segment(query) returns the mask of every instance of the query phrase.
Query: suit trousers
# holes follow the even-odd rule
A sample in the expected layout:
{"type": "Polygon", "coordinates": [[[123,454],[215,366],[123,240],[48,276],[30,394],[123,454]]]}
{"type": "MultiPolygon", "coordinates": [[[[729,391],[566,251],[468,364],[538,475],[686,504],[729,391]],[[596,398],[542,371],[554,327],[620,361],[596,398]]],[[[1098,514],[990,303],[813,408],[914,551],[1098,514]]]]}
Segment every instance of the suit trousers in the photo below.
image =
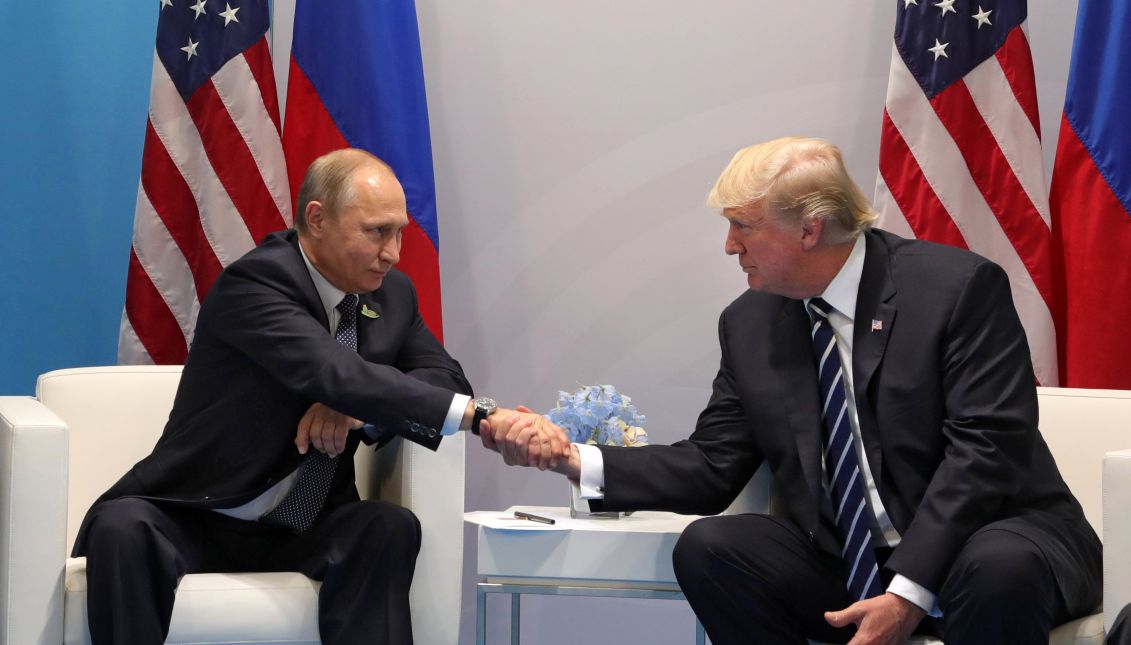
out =
{"type": "MultiPolygon", "coordinates": [[[[805,644],[808,639],[837,643],[849,641],[856,627],[835,629],[825,622],[823,612],[843,609],[853,603],[846,589],[846,567],[839,557],[821,550],[789,519],[764,515],[748,514],[705,518],[692,523],[681,535],[672,556],[679,585],[715,645],[747,643],[805,644]]],[[[1011,530],[995,530],[992,523],[969,538],[937,596],[943,619],[925,618],[916,633],[940,636],[945,642],[967,645],[998,643],[1047,645],[1050,628],[1072,619],[1045,555],[1027,538],[1011,530]]],[[[1098,583],[1090,590],[1093,607],[1099,602],[1098,583]]],[[[877,549],[881,567],[891,549],[877,549]]],[[[890,582],[891,572],[882,571],[885,586],[890,582]]]]}
{"type": "Polygon", "coordinates": [[[287,528],[231,518],[209,510],[180,507],[129,497],[104,502],[92,508],[87,544],[88,614],[93,645],[157,645],[164,642],[169,629],[176,587],[181,576],[188,573],[225,572],[296,571],[323,582],[319,593],[319,632],[324,645],[407,644],[412,642],[408,594],[420,545],[420,524],[410,510],[382,501],[358,501],[325,510],[306,533],[296,534],[287,528]]]}
{"type": "Polygon", "coordinates": [[[1113,622],[1111,631],[1107,633],[1105,640],[1105,645],[1131,645],[1131,604],[1123,607],[1117,615],[1113,622]]]}

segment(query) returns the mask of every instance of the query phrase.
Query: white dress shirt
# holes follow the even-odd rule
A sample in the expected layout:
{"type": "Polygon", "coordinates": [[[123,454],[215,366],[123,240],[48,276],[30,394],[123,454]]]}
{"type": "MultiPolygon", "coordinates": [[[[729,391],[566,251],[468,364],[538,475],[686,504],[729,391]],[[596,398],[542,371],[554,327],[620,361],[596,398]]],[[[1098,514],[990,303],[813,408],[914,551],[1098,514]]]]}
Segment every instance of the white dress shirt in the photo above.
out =
{"type": "MultiPolygon", "coordinates": [[[[218,513],[245,520],[256,520],[272,510],[281,502],[294,486],[298,471],[297,469],[251,501],[237,507],[222,509],[213,509],[218,513]]],[[[347,294],[331,284],[311,263],[300,243],[300,253],[309,272],[327,317],[329,333],[334,334],[341,317],[337,306],[347,294]]],[[[440,433],[446,436],[457,433],[470,397],[466,395],[455,393],[440,433]]],[[[376,428],[367,424],[361,430],[367,432],[371,438],[375,438],[376,428]]],[[[293,428],[297,434],[298,427],[293,428]]]]}
{"type": "MultiPolygon", "coordinates": [[[[853,393],[852,348],[855,310],[866,250],[864,236],[858,236],[849,257],[820,297],[835,309],[829,314],[829,321],[836,339],[844,373],[846,392],[853,393]]],[[[865,486],[865,500],[877,521],[873,529],[873,546],[894,547],[899,544],[901,537],[893,525],[883,504],[869,466],[860,431],[855,396],[846,396],[850,424],[865,486]]],[[[582,499],[602,499],[604,479],[603,458],[597,446],[577,444],[581,466],[580,488],[582,499]]],[[[897,573],[886,590],[913,603],[934,616],[940,616],[935,595],[920,585],[897,573]]]]}

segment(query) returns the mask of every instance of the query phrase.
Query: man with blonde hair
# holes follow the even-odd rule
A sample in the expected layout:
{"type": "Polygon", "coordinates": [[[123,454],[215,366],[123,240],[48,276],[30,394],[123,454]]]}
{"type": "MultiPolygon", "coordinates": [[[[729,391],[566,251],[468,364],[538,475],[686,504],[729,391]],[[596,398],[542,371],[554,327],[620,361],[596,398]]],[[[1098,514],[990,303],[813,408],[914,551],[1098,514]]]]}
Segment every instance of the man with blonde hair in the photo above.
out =
{"type": "MultiPolygon", "coordinates": [[[[838,148],[818,139],[781,138],[738,151],[707,198],[730,223],[724,250],[737,259],[750,288],[727,307],[720,319],[721,363],[709,401],[689,439],[670,445],[627,449],[573,445],[571,458],[555,469],[578,481],[593,510],[651,509],[713,515],[726,509],[761,464],[770,467],[779,508],[774,515],[744,514],[704,518],[689,525],[674,548],[674,566],[681,587],[714,643],[805,643],[807,639],[854,643],[902,643],[914,629],[941,635],[947,643],[1047,643],[1050,627],[1093,611],[1100,599],[1100,543],[1064,483],[1037,427],[1037,401],[1030,355],[1002,268],[972,253],[870,229],[876,215],[846,171],[838,148]]],[[[513,455],[529,421],[513,418],[482,434],[485,445],[513,455]]]]}

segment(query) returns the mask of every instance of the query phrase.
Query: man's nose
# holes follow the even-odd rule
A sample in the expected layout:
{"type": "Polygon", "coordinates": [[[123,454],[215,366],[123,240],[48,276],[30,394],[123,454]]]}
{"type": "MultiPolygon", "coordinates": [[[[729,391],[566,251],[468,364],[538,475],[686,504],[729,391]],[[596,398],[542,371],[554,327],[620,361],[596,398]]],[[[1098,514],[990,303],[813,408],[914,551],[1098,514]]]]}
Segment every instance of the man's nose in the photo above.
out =
{"type": "Polygon", "coordinates": [[[724,250],[727,255],[734,255],[741,254],[744,250],[743,246],[728,233],[724,245],[724,250]]]}
{"type": "Polygon", "coordinates": [[[391,264],[396,264],[399,260],[399,246],[395,241],[390,241],[384,245],[379,255],[382,260],[391,264]]]}

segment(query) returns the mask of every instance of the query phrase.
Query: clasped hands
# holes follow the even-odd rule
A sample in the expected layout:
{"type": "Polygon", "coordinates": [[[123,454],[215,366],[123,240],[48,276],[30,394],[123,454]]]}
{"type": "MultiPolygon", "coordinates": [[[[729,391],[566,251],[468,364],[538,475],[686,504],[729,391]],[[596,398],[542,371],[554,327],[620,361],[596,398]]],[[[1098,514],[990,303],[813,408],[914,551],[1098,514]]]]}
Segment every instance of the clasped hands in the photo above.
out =
{"type": "MultiPolygon", "coordinates": [[[[549,469],[569,475],[579,471],[577,453],[563,430],[544,417],[523,406],[512,409],[499,408],[481,423],[480,433],[484,447],[502,454],[505,464],[549,469]]],[[[364,425],[362,421],[348,416],[320,403],[313,403],[299,422],[295,442],[299,454],[306,454],[311,447],[332,458],[344,452],[350,431],[358,429],[364,425]]]]}
{"type": "Polygon", "coordinates": [[[521,404],[514,410],[500,408],[480,423],[479,433],[484,447],[501,454],[505,463],[509,465],[536,467],[542,470],[551,470],[576,478],[580,470],[577,450],[573,447],[566,434],[560,427],[521,404]]]}

